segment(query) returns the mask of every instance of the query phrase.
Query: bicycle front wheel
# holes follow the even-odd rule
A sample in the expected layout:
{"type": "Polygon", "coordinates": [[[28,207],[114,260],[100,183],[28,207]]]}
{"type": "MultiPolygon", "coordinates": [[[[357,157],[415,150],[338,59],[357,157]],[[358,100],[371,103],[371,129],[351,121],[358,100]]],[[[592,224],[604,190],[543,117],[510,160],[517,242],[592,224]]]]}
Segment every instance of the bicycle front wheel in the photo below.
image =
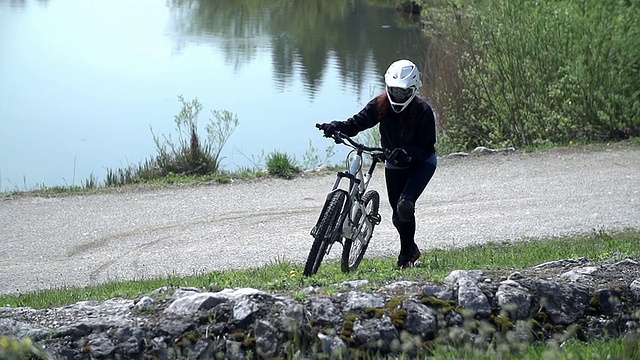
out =
{"type": "Polygon", "coordinates": [[[316,274],[325,255],[329,247],[335,239],[330,238],[338,225],[338,220],[346,199],[346,194],[340,190],[331,194],[325,204],[325,206],[322,210],[320,219],[313,232],[314,237],[314,241],[306,262],[303,274],[308,277],[316,274]]]}
{"type": "Polygon", "coordinates": [[[353,224],[351,239],[345,239],[344,242],[341,263],[341,270],[346,273],[357,269],[364,256],[373,233],[374,226],[380,222],[379,211],[380,196],[377,191],[371,190],[366,192],[362,199],[366,211],[364,215],[360,217],[359,221],[353,224]]]}

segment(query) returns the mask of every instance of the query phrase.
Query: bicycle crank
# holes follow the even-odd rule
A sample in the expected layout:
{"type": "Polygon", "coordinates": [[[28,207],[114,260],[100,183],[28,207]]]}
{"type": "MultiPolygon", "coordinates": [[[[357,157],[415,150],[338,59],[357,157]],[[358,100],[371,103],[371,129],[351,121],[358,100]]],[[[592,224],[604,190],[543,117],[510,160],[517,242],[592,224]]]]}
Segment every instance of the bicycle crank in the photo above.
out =
{"type": "Polygon", "coordinates": [[[370,214],[366,216],[371,222],[374,225],[379,225],[381,221],[381,217],[380,214],[370,214]]]}

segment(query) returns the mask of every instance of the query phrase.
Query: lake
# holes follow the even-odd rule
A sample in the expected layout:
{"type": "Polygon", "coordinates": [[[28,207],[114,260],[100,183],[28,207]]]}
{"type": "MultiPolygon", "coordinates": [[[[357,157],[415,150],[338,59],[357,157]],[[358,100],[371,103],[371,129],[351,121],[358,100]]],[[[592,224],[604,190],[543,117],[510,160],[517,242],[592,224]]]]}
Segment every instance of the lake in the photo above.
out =
{"type": "MultiPolygon", "coordinates": [[[[331,0],[286,1],[282,0],[223,0],[219,1],[163,0],[0,0],[0,192],[32,189],[39,186],[81,185],[90,175],[103,182],[107,170],[139,164],[157,153],[152,133],[176,136],[174,118],[182,108],[177,96],[203,103],[198,125],[203,129],[213,110],[227,110],[237,115],[240,124],[229,139],[222,153],[222,168],[232,171],[261,165],[261,154],[278,151],[292,155],[299,163],[312,146],[322,158],[330,143],[314,128],[315,123],[350,117],[383,89],[383,74],[390,63],[400,58],[412,58],[420,67],[424,46],[419,24],[413,19],[390,8],[371,5],[365,1],[331,0]]],[[[345,153],[338,151],[332,164],[338,162],[345,153]]]]}

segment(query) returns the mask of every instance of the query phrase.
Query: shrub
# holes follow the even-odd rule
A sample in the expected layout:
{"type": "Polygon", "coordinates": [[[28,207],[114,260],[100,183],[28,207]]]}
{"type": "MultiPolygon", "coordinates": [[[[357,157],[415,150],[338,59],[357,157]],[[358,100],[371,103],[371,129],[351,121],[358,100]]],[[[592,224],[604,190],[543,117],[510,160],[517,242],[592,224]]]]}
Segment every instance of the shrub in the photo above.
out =
{"type": "Polygon", "coordinates": [[[170,136],[164,135],[162,140],[152,132],[158,153],[154,160],[164,175],[170,173],[186,175],[191,174],[209,174],[216,173],[220,167],[220,154],[225,144],[239,123],[237,117],[229,111],[211,111],[216,121],[210,118],[208,123],[205,127],[208,136],[206,141],[202,142],[199,134],[197,120],[203,105],[196,99],[186,102],[183,97],[178,96],[183,108],[174,119],[178,138],[176,143],[170,136]]]}
{"type": "Polygon", "coordinates": [[[613,140],[637,136],[640,131],[640,16],[640,3],[636,1],[512,1],[508,0],[482,1],[451,2],[437,11],[429,11],[431,46],[429,68],[433,75],[431,94],[440,105],[442,127],[453,141],[467,148],[484,145],[527,147],[540,142],[566,143],[570,141],[613,140]]]}
{"type": "Polygon", "coordinates": [[[174,118],[177,139],[172,138],[172,134],[159,136],[151,130],[157,151],[157,155],[136,166],[113,170],[108,168],[105,186],[118,186],[174,176],[218,174],[221,169],[221,153],[225,145],[239,123],[235,114],[225,110],[215,110],[211,112],[213,116],[205,126],[207,137],[203,142],[198,131],[198,118],[203,106],[197,99],[188,102],[180,95],[179,100],[182,106],[181,110],[174,118]]]}
{"type": "Polygon", "coordinates": [[[296,165],[296,161],[291,157],[287,154],[276,151],[270,153],[267,157],[266,162],[268,173],[271,175],[287,179],[291,179],[297,174],[301,172],[300,168],[296,165]]]}

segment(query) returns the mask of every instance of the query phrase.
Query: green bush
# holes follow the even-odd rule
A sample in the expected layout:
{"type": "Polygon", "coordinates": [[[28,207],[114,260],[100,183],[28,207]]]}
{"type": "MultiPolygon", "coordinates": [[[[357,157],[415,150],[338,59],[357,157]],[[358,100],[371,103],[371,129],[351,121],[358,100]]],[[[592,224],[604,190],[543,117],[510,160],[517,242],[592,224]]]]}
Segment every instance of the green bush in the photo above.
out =
{"type": "Polygon", "coordinates": [[[544,0],[540,1],[475,1],[453,1],[436,11],[428,11],[429,35],[432,41],[428,68],[434,72],[430,94],[440,106],[441,125],[453,141],[467,148],[484,145],[527,147],[540,143],[567,143],[571,141],[595,141],[624,139],[640,135],[640,2],[619,0],[603,1],[544,0]]]}
{"type": "Polygon", "coordinates": [[[266,162],[268,173],[271,175],[287,179],[291,179],[297,174],[301,172],[300,168],[297,165],[295,160],[287,154],[277,151],[275,151],[270,153],[267,157],[266,162]]]}

